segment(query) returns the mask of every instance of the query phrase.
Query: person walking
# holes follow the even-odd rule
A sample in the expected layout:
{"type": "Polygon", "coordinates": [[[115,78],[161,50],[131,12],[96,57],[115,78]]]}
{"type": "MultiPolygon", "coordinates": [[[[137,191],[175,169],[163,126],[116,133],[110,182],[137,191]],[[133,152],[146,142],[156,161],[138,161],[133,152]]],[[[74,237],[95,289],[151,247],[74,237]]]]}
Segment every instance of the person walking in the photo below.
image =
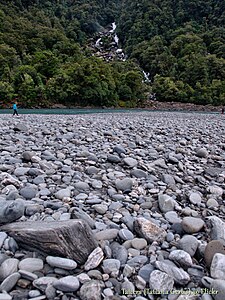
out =
{"type": "Polygon", "coordinates": [[[13,108],[13,117],[14,115],[18,116],[18,110],[17,105],[17,101],[15,101],[12,108],[13,108]]]}

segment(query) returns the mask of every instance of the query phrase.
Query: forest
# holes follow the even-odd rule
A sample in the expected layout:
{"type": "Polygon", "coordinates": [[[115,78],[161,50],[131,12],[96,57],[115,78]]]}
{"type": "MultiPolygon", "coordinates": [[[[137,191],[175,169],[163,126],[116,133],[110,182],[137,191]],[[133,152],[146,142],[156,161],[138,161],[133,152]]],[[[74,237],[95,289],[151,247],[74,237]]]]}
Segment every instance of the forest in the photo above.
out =
{"type": "Polygon", "coordinates": [[[174,101],[201,104],[225,105],[225,0],[95,0],[12,0],[0,0],[0,107],[10,107],[14,98],[18,98],[21,107],[50,107],[54,104],[61,104],[72,107],[78,106],[135,107],[141,107],[149,98],[153,97],[159,101],[174,101]],[[112,22],[116,22],[120,46],[126,54],[126,60],[113,60],[108,62],[92,53],[89,46],[90,40],[98,36],[99,32],[103,32],[112,22]],[[149,82],[144,81],[143,70],[149,75],[149,82]]]}

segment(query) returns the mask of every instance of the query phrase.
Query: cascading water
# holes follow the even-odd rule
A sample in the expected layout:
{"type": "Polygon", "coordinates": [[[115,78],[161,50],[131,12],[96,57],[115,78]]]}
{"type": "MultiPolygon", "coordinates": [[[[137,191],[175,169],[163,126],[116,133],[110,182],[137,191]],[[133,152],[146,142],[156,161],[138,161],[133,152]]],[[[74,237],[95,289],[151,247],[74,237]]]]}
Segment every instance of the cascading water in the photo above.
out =
{"type": "Polygon", "coordinates": [[[142,70],[144,77],[144,82],[149,83],[152,81],[149,79],[150,74],[145,72],[146,71],[142,70]]]}

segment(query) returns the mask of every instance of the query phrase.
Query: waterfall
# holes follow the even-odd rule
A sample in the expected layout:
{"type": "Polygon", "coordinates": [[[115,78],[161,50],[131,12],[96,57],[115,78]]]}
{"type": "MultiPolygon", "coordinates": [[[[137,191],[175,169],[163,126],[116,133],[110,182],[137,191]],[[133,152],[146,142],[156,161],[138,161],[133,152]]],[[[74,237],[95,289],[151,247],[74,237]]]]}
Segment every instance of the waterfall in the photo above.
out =
{"type": "Polygon", "coordinates": [[[115,34],[114,39],[115,42],[118,46],[119,40],[119,39],[117,35],[118,34],[115,34]]]}
{"type": "Polygon", "coordinates": [[[117,27],[115,22],[112,23],[112,29],[108,32],[113,33],[115,31],[116,27],[117,27]]]}
{"type": "Polygon", "coordinates": [[[101,40],[101,38],[100,38],[96,41],[95,46],[98,47],[101,40]]]}
{"type": "Polygon", "coordinates": [[[150,83],[152,81],[149,79],[149,75],[151,74],[144,72],[146,71],[142,70],[144,77],[144,82],[146,82],[150,83]]]}

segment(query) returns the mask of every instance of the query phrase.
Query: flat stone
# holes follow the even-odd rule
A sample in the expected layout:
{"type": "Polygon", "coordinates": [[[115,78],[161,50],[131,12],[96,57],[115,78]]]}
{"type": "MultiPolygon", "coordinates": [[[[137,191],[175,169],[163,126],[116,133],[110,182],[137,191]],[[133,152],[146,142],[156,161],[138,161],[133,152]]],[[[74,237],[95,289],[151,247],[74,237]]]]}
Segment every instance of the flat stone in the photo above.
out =
{"type": "Polygon", "coordinates": [[[2,291],[10,292],[17,283],[18,279],[19,280],[21,276],[17,271],[16,273],[14,273],[10,275],[6,278],[5,278],[3,282],[1,283],[0,288],[2,291]]]}
{"type": "Polygon", "coordinates": [[[33,272],[42,270],[44,265],[43,264],[43,260],[42,260],[38,258],[26,258],[22,260],[21,260],[18,266],[20,270],[25,270],[29,272],[33,272]]]}
{"type": "Polygon", "coordinates": [[[114,239],[116,238],[119,231],[118,229],[105,229],[107,230],[103,230],[99,232],[98,231],[95,235],[95,238],[98,240],[109,240],[114,239]]]}
{"type": "Polygon", "coordinates": [[[3,262],[0,267],[0,281],[2,281],[12,274],[17,272],[18,270],[18,268],[19,260],[14,258],[10,258],[4,261],[3,262]]]}
{"type": "Polygon", "coordinates": [[[37,191],[33,188],[27,187],[25,187],[20,190],[20,195],[26,199],[31,199],[35,198],[35,197],[37,193],[37,191]]]}
{"type": "Polygon", "coordinates": [[[53,256],[47,256],[46,258],[46,262],[51,266],[53,267],[60,268],[67,270],[71,270],[76,269],[77,265],[77,264],[74,260],[66,258],[59,257],[53,256]]]}
{"type": "Polygon", "coordinates": [[[53,287],[58,290],[65,292],[74,292],[78,290],[80,286],[79,280],[74,276],[67,276],[62,278],[61,278],[53,283],[53,287]]]}

